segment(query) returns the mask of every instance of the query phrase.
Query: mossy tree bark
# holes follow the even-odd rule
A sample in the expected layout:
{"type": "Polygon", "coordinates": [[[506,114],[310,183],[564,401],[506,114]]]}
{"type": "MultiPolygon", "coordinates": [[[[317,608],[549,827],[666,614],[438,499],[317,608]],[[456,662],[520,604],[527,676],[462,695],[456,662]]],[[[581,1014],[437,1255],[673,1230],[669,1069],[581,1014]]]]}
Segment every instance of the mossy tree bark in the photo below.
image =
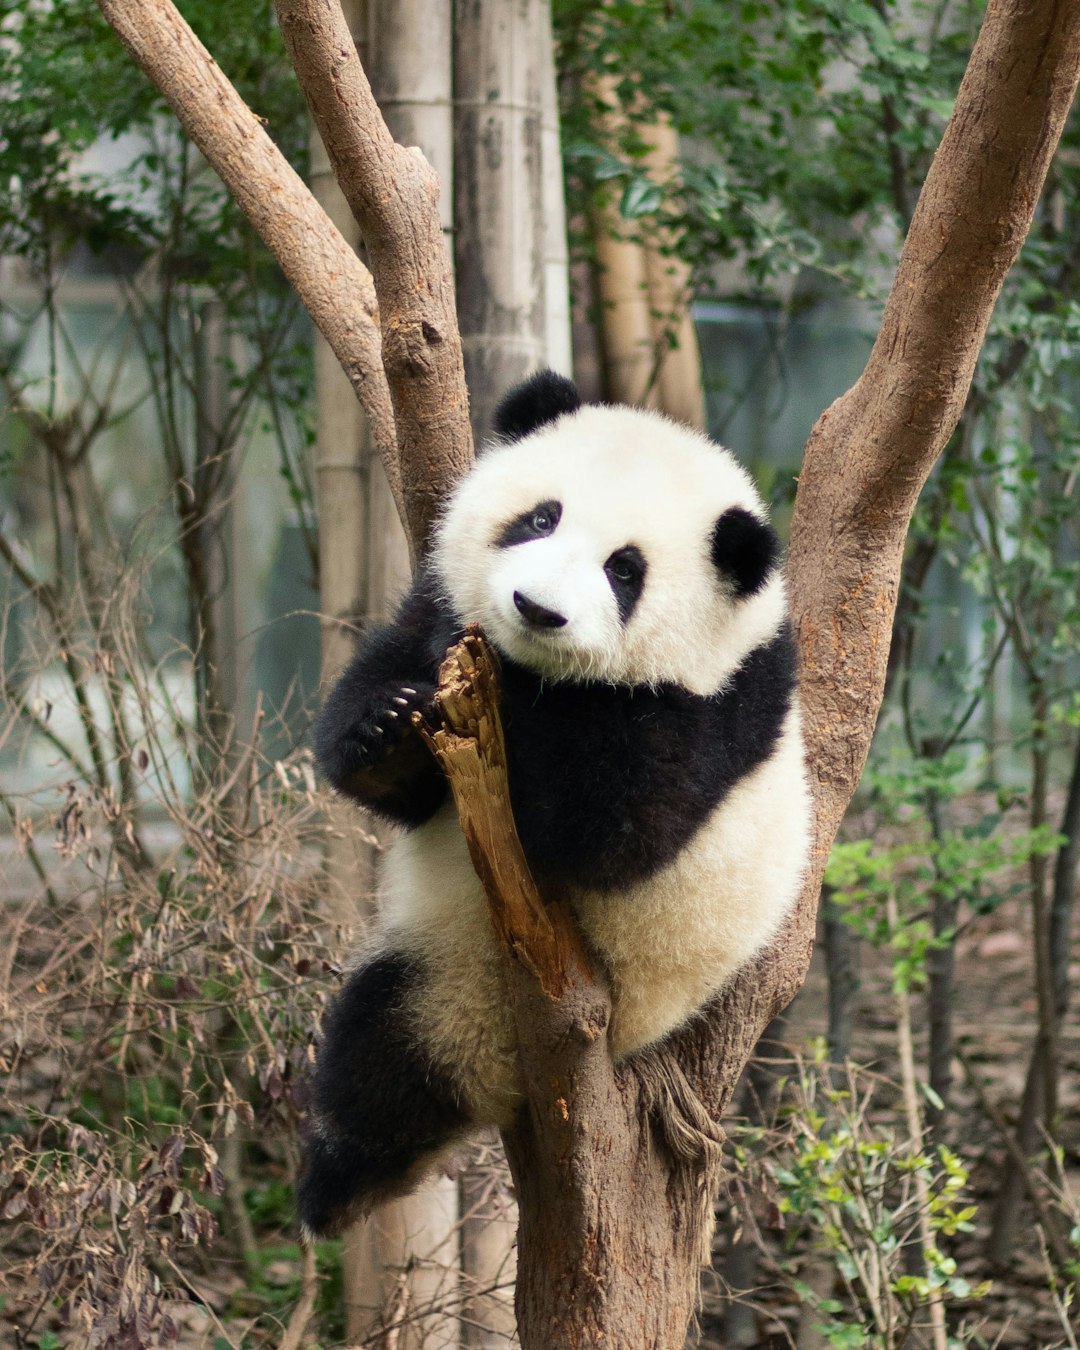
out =
{"type": "MultiPolygon", "coordinates": [[[[881,698],[904,541],[917,495],[957,421],[996,296],[1025,236],[1080,73],[1080,6],[1049,0],[992,0],[945,135],[919,199],[878,339],[862,377],[814,427],[800,477],[788,571],[801,652],[803,701],[816,820],[814,860],[802,897],[779,940],[716,1001],[709,1014],[663,1047],[616,1071],[606,1050],[607,993],[582,962],[569,914],[555,896],[525,909],[531,926],[515,937],[514,904],[496,870],[494,909],[507,942],[529,1099],[528,1108],[506,1141],[522,1209],[517,1306],[522,1345],[547,1350],[594,1345],[681,1347],[696,1295],[698,1262],[707,1254],[712,1195],[719,1169],[718,1121],[764,1026],[795,994],[807,969],[824,860],[863,765],[881,698]]],[[[387,387],[393,391],[403,510],[417,551],[422,549],[438,499],[469,459],[467,401],[431,174],[420,157],[394,145],[381,122],[351,43],[342,37],[336,0],[278,0],[283,28],[342,184],[370,248],[387,377],[372,362],[374,319],[370,283],[298,183],[167,0],[98,0],[103,10],[255,223],[385,428],[387,387]]],[[[513,840],[513,825],[496,777],[478,789],[498,817],[490,865],[513,840]]],[[[464,695],[462,731],[479,733],[492,700],[464,695]]]]}

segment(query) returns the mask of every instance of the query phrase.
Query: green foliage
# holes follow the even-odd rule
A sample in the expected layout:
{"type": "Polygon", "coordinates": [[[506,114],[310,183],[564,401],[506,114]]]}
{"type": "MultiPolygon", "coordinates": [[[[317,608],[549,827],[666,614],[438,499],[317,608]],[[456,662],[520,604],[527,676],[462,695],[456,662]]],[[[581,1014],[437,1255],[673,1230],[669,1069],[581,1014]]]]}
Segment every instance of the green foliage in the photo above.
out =
{"type": "MultiPolygon", "coordinates": [[[[250,268],[237,264],[252,242],[237,210],[213,176],[203,169],[198,204],[180,221],[173,210],[194,165],[183,136],[160,95],[139,72],[91,0],[69,0],[57,5],[36,5],[24,0],[0,0],[0,87],[4,92],[4,113],[0,133],[0,254],[17,253],[42,265],[52,250],[83,242],[96,251],[124,249],[139,258],[170,242],[178,274],[186,268],[237,287],[250,268]],[[115,145],[107,171],[87,172],[78,157],[105,138],[115,145]]],[[[270,0],[246,6],[243,24],[229,11],[206,0],[188,0],[179,7],[297,168],[305,164],[306,131],[302,100],[285,60],[270,0]]]]}
{"type": "Polygon", "coordinates": [[[663,0],[627,0],[599,7],[590,0],[556,0],[570,196],[579,212],[618,185],[620,213],[628,223],[664,226],[701,278],[719,257],[742,257],[752,286],[767,290],[786,274],[807,265],[835,275],[862,293],[878,287],[873,228],[884,220],[903,228],[910,211],[910,184],[919,182],[936,147],[963,69],[977,13],[968,14],[959,29],[920,24],[920,35],[906,28],[898,6],[854,0],[742,0],[695,0],[675,8],[663,0]],[[694,147],[672,180],[656,182],[645,167],[650,127],[663,115],[694,147]]]}
{"type": "MultiPolygon", "coordinates": [[[[925,1317],[931,1300],[966,1303],[980,1299],[990,1286],[972,1284],[961,1276],[947,1246],[957,1235],[972,1232],[976,1209],[967,1198],[968,1170],[957,1155],[945,1147],[932,1151],[912,1148],[877,1107],[882,1085],[852,1069],[843,1087],[831,1086],[821,1046],[816,1064],[802,1065],[786,1089],[780,1124],[764,1167],[775,1189],[775,1204],[792,1252],[797,1238],[809,1238],[815,1250],[833,1265],[837,1278],[837,1291],[824,1295],[794,1275],[793,1290],[820,1315],[817,1328],[831,1346],[897,1350],[925,1317]],[[905,1249],[918,1237],[920,1216],[925,1219],[929,1242],[922,1250],[923,1272],[910,1274],[905,1249]]],[[[739,1137],[757,1150],[770,1141],[759,1131],[747,1130],[739,1137]]]]}
{"type": "Polygon", "coordinates": [[[937,805],[960,799],[970,783],[970,770],[963,755],[956,751],[935,761],[896,756],[889,763],[867,770],[866,780],[878,818],[873,837],[835,842],[825,876],[844,920],[865,940],[890,953],[895,989],[920,989],[925,981],[927,952],[954,941],[955,932],[935,933],[927,910],[932,894],[956,903],[966,902],[975,913],[989,913],[1010,896],[1024,892],[1024,883],[1015,879],[1015,870],[1035,855],[1050,853],[1062,840],[1048,827],[1022,828],[1009,819],[1018,803],[1013,793],[999,792],[996,810],[982,809],[969,820],[958,819],[944,826],[926,811],[928,799],[937,805]],[[890,900],[894,902],[898,922],[890,917],[890,900]]]}

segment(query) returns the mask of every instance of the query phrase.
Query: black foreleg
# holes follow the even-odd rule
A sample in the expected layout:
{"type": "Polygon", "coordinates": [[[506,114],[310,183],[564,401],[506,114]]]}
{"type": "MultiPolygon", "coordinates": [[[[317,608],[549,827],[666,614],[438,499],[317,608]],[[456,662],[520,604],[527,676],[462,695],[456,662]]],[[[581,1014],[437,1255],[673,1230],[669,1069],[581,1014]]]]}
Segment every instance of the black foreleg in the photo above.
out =
{"type": "Polygon", "coordinates": [[[409,1006],[424,976],[417,962],[399,951],[381,954],[350,977],[329,1013],[314,1073],[314,1125],[298,1195],[299,1215],[304,1226],[319,1236],[336,1234],[375,1204],[412,1188],[433,1156],[460,1137],[470,1122],[446,1076],[427,1058],[410,1025],[409,1006]]]}

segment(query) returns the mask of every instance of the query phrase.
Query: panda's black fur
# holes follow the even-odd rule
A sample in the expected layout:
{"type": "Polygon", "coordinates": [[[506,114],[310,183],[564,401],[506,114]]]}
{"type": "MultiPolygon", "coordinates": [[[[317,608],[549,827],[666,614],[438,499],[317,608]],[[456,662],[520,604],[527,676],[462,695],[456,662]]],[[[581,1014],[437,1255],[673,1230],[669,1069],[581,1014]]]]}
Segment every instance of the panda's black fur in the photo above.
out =
{"type": "MultiPolygon", "coordinates": [[[[694,693],[674,679],[630,683],[601,677],[553,678],[502,650],[501,692],[513,810],[525,854],[538,883],[582,893],[619,894],[670,868],[731,791],[774,755],[793,714],[795,652],[790,623],[782,616],[766,639],[752,648],[713,693],[694,693]]],[[[301,1220],[313,1233],[331,1233],[376,1201],[410,1188],[441,1151],[494,1114],[470,1102],[467,1081],[430,1052],[417,1016],[429,994],[428,959],[396,942],[392,931],[369,959],[351,974],[328,1015],[314,1073],[312,1129],[299,1199],[301,1220]]],[[[447,782],[408,720],[415,709],[430,716],[438,667],[470,616],[455,612],[446,582],[429,563],[422,568],[393,623],[369,635],[327,700],[315,730],[318,763],[332,786],[410,832],[449,808],[447,782]]],[[[752,503],[723,509],[704,547],[733,606],[751,602],[776,576],[780,552],[775,534],[752,503]]],[[[546,371],[508,394],[495,427],[504,442],[525,440],[580,409],[577,392],[569,382],[546,371]]],[[[650,558],[629,539],[604,563],[621,625],[628,625],[649,578],[650,558]]],[[[557,530],[561,503],[552,498],[500,523],[490,548],[511,549],[557,530]]],[[[514,590],[513,603],[529,631],[560,626],[566,618],[514,590]]]]}

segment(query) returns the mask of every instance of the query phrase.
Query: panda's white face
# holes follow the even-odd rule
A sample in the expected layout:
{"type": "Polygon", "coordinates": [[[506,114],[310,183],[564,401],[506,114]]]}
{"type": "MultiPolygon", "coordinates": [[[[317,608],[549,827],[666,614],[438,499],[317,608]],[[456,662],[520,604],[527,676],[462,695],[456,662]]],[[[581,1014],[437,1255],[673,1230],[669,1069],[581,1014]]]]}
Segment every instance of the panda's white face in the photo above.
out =
{"type": "Polygon", "coordinates": [[[735,580],[714,563],[714,538],[729,519],[736,542],[739,522],[764,520],[764,511],[749,477],[725,450],[656,414],[626,408],[584,407],[513,443],[487,450],[453,493],[436,535],[433,562],[445,595],[463,621],[476,621],[505,656],[552,678],[593,679],[632,684],[672,681],[699,693],[714,693],[753,648],[768,640],[783,620],[785,605],[779,572],[771,569],[753,593],[738,595],[735,580]]]}

